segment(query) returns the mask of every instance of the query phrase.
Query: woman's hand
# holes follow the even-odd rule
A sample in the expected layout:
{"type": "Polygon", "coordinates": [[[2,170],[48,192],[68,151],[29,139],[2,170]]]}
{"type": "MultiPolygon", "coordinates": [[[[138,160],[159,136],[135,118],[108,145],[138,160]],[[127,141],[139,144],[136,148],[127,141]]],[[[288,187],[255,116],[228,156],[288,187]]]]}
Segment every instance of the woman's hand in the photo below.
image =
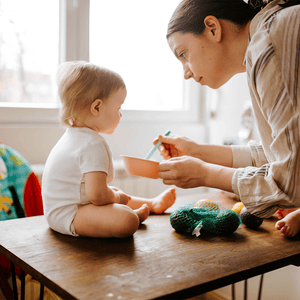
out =
{"type": "Polygon", "coordinates": [[[196,158],[188,156],[183,156],[179,157],[175,157],[165,161],[161,162],[158,167],[159,171],[160,171],[158,175],[162,180],[163,178],[163,183],[167,185],[174,185],[181,188],[191,188],[203,186],[206,186],[206,163],[196,158]]]}
{"type": "Polygon", "coordinates": [[[216,188],[232,192],[232,178],[234,174],[235,169],[213,164],[207,163],[199,159],[193,157],[187,156],[182,156],[180,157],[175,157],[161,162],[158,167],[159,171],[160,171],[158,175],[163,181],[164,184],[169,185],[174,185],[181,188],[191,188],[204,186],[214,188],[216,188]]]}
{"type": "Polygon", "coordinates": [[[219,165],[227,167],[232,167],[233,159],[231,146],[217,145],[202,144],[198,144],[192,141],[185,137],[175,136],[169,136],[161,136],[161,135],[152,142],[155,144],[160,140],[163,144],[158,148],[161,155],[164,159],[168,159],[183,156],[189,156],[200,159],[205,162],[219,165]]]}
{"type": "Polygon", "coordinates": [[[174,157],[185,156],[183,155],[190,156],[197,156],[197,152],[198,148],[199,145],[185,137],[175,136],[168,136],[168,137],[159,135],[160,136],[153,141],[153,144],[155,144],[160,140],[163,144],[158,148],[162,157],[165,159],[169,159],[174,157]]]}

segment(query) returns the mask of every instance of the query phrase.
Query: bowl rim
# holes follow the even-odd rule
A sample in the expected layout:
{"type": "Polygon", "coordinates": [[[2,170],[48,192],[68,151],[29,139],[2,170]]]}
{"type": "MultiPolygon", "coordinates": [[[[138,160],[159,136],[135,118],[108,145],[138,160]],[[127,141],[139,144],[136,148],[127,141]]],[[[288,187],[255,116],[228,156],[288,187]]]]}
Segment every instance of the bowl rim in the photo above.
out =
{"type": "Polygon", "coordinates": [[[147,162],[145,161],[152,163],[158,164],[161,163],[156,161],[150,160],[149,160],[142,158],[135,157],[127,155],[120,155],[120,157],[131,158],[138,160],[144,161],[147,162]]]}

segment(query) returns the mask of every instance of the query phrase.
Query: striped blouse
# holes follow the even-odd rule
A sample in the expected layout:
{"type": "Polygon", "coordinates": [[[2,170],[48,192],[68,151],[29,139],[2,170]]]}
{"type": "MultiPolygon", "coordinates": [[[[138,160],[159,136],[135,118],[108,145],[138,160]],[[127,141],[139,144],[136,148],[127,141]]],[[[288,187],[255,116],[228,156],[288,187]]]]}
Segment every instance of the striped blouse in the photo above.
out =
{"type": "Polygon", "coordinates": [[[255,16],[250,25],[249,42],[245,58],[248,81],[254,113],[260,137],[260,144],[252,141],[246,146],[232,146],[233,156],[233,167],[237,168],[232,181],[233,189],[250,212],[260,217],[269,217],[279,208],[300,207],[300,5],[289,7],[284,9],[274,0],[255,16]]]}

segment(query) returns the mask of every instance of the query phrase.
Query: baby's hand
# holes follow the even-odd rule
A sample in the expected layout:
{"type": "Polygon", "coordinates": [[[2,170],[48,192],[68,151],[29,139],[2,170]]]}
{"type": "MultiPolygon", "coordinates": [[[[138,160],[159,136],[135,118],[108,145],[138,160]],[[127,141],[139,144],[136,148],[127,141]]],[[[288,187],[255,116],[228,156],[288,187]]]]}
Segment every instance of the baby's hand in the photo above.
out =
{"type": "Polygon", "coordinates": [[[131,200],[131,197],[120,190],[115,193],[118,195],[118,199],[116,199],[116,203],[127,205],[125,204],[129,203],[127,202],[131,200]]]}
{"type": "Polygon", "coordinates": [[[110,186],[111,189],[115,191],[119,191],[122,192],[124,191],[119,188],[114,186],[110,186]]]}

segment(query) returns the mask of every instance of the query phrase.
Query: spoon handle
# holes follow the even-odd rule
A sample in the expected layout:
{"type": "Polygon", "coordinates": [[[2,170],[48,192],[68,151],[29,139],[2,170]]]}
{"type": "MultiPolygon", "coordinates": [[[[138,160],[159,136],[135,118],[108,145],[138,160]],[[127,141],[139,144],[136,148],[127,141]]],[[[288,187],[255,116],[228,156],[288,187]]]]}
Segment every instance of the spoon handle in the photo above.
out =
{"type": "MultiPolygon", "coordinates": [[[[157,149],[162,143],[161,141],[158,141],[153,147],[147,155],[145,159],[148,160],[149,160],[157,149]]],[[[171,132],[172,131],[167,131],[164,135],[164,136],[168,136],[171,132]]]]}

